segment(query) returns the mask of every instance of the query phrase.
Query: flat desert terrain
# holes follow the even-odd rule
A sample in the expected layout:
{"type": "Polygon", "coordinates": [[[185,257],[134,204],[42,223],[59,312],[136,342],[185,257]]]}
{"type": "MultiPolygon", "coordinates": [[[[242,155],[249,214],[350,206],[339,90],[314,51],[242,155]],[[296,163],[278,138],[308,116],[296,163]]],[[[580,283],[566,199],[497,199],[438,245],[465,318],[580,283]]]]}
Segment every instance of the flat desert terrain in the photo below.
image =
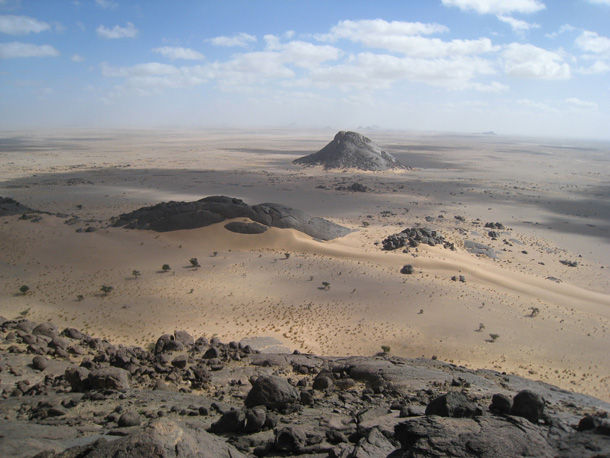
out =
{"type": "Polygon", "coordinates": [[[522,375],[610,401],[610,143],[415,132],[360,131],[412,169],[394,172],[328,171],[291,164],[296,158],[318,151],[333,138],[337,130],[159,130],[143,130],[0,131],[0,194],[46,214],[0,216],[0,314],[8,318],[25,317],[34,321],[52,320],[59,328],[71,326],[112,341],[146,346],[162,333],[181,329],[197,336],[220,336],[222,341],[271,336],[288,349],[324,355],[370,355],[389,345],[392,355],[434,358],[473,368],[487,368],[522,375]],[[109,227],[110,217],[164,201],[196,200],[215,195],[238,197],[250,205],[268,202],[284,204],[354,229],[348,236],[322,243],[294,230],[273,228],[258,236],[229,233],[222,223],[204,228],[161,233],[109,227]],[[421,245],[407,253],[382,250],[381,240],[408,227],[429,227],[456,244],[456,250],[421,245]],[[488,235],[487,222],[500,222],[505,227],[494,240],[488,235]],[[335,189],[354,182],[368,187],[367,193],[335,189]],[[399,273],[406,263],[415,267],[411,276],[399,273]],[[485,245],[489,250],[468,251],[472,243],[485,245]],[[101,293],[101,285],[114,287],[108,295],[101,293]],[[196,257],[201,267],[193,268],[188,259],[196,257]],[[19,292],[23,284],[30,288],[26,295],[19,292]]]}

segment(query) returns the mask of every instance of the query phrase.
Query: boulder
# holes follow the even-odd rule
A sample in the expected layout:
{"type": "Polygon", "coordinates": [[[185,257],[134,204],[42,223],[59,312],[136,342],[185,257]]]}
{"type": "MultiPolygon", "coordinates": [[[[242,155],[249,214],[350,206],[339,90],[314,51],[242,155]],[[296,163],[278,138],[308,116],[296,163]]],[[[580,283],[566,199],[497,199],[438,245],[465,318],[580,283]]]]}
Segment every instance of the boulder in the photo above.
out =
{"type": "Polygon", "coordinates": [[[442,417],[471,418],[478,414],[480,409],[473,403],[469,401],[465,395],[459,392],[451,391],[436,398],[427,405],[425,412],[426,415],[437,415],[442,417]]]}
{"type": "Polygon", "coordinates": [[[118,427],[131,427],[140,425],[141,421],[139,414],[133,411],[129,411],[122,414],[118,420],[118,427]]]}
{"type": "Polygon", "coordinates": [[[404,265],[400,271],[401,274],[412,274],[414,273],[414,269],[412,265],[404,265]]]}
{"type": "Polygon", "coordinates": [[[446,457],[463,458],[514,458],[518,457],[539,458],[552,458],[554,454],[553,447],[546,441],[546,431],[524,419],[512,417],[480,416],[473,419],[465,418],[447,418],[436,416],[426,416],[411,419],[395,426],[395,438],[402,444],[402,456],[436,458],[446,457]]]}
{"type": "Polygon", "coordinates": [[[544,409],[545,405],[544,398],[537,394],[529,390],[522,390],[514,397],[511,412],[512,415],[523,417],[535,423],[544,416],[544,409]]]}
{"type": "Polygon", "coordinates": [[[245,405],[250,408],[263,405],[268,409],[283,412],[287,412],[295,410],[299,402],[300,397],[298,391],[283,378],[276,376],[261,376],[254,382],[252,387],[245,400],[245,405]]]}
{"type": "Polygon", "coordinates": [[[494,394],[492,397],[492,402],[490,406],[490,411],[495,413],[510,414],[512,407],[512,400],[507,396],[503,394],[494,394]]]}
{"type": "Polygon", "coordinates": [[[90,372],[88,378],[91,388],[95,390],[124,390],[130,388],[129,376],[129,372],[123,369],[115,367],[104,367],[90,372]]]}
{"type": "Polygon", "coordinates": [[[39,371],[43,371],[47,368],[48,364],[48,360],[43,356],[38,355],[34,357],[32,361],[32,365],[35,369],[39,371]]]}
{"type": "Polygon", "coordinates": [[[235,409],[227,412],[222,415],[221,418],[211,425],[210,432],[218,434],[243,431],[246,425],[246,413],[240,409],[235,409]]]}
{"type": "Polygon", "coordinates": [[[40,324],[33,329],[32,334],[40,336],[46,336],[50,338],[57,337],[59,332],[55,325],[49,322],[45,322],[40,324]]]}
{"type": "Polygon", "coordinates": [[[306,440],[307,438],[305,432],[300,428],[292,426],[287,426],[276,430],[275,435],[275,449],[278,451],[292,453],[300,451],[306,444],[306,440]]]}

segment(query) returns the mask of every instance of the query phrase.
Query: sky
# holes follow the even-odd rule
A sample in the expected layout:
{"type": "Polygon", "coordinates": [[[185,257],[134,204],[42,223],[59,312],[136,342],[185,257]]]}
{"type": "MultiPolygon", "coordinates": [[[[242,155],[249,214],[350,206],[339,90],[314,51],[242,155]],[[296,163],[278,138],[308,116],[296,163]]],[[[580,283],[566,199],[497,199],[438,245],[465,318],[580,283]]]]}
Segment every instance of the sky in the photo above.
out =
{"type": "Polygon", "coordinates": [[[487,132],[509,135],[610,139],[610,0],[173,0],[0,0],[0,129],[85,128],[236,127],[287,127],[353,129],[364,126],[414,131],[487,132]]]}

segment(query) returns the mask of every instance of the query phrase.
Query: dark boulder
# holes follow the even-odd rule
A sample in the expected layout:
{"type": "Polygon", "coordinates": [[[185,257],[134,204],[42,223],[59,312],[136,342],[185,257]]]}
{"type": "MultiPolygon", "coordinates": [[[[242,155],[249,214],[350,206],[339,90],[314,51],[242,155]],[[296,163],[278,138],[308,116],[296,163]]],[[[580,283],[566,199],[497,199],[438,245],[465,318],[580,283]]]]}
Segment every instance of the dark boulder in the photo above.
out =
{"type": "Polygon", "coordinates": [[[252,387],[245,400],[245,405],[250,408],[262,405],[269,409],[283,412],[287,412],[295,410],[299,402],[300,397],[298,391],[283,378],[276,376],[261,376],[254,382],[252,387]]]}
{"type": "Polygon", "coordinates": [[[503,394],[494,394],[492,397],[492,402],[490,406],[490,411],[495,413],[510,414],[512,407],[512,400],[507,396],[503,394]]]}
{"type": "Polygon", "coordinates": [[[535,423],[544,416],[544,409],[545,405],[544,398],[537,394],[529,390],[523,390],[516,395],[513,400],[513,405],[511,411],[512,415],[523,417],[535,423]]]}
{"type": "Polygon", "coordinates": [[[519,457],[538,458],[551,458],[555,455],[553,448],[546,440],[546,431],[524,419],[512,417],[480,416],[473,419],[463,418],[445,418],[437,416],[425,416],[411,419],[395,426],[395,438],[402,444],[402,454],[398,456],[437,458],[451,457],[468,458],[515,458],[519,457]]]}
{"type": "Polygon", "coordinates": [[[480,409],[474,403],[470,402],[466,396],[459,392],[451,391],[436,398],[427,405],[425,412],[426,415],[437,415],[442,417],[471,418],[480,413],[480,409]]]}
{"type": "Polygon", "coordinates": [[[132,411],[123,413],[118,420],[118,427],[131,427],[140,425],[141,421],[139,414],[132,411]]]}
{"type": "Polygon", "coordinates": [[[194,344],[194,339],[188,332],[184,331],[180,331],[176,330],[175,332],[174,330],[174,340],[178,342],[179,342],[185,346],[189,346],[194,344]]]}
{"type": "Polygon", "coordinates": [[[227,412],[222,415],[221,418],[211,425],[210,431],[216,434],[235,432],[239,432],[243,431],[246,424],[246,413],[240,409],[235,409],[227,412]]]}
{"type": "Polygon", "coordinates": [[[35,369],[39,371],[43,371],[47,368],[48,364],[48,360],[43,356],[38,355],[34,357],[32,361],[32,365],[35,369]]]}
{"type": "Polygon", "coordinates": [[[401,274],[412,274],[414,273],[414,269],[412,265],[404,265],[400,271],[401,274]]]}
{"type": "Polygon", "coordinates": [[[88,377],[91,388],[95,390],[124,390],[130,388],[129,376],[129,372],[123,369],[115,367],[107,367],[98,369],[91,372],[88,377]]]}
{"type": "Polygon", "coordinates": [[[246,421],[244,429],[244,432],[249,433],[254,433],[260,431],[265,425],[267,417],[267,409],[263,406],[258,406],[251,409],[247,409],[245,412],[246,416],[246,421]]]}
{"type": "Polygon", "coordinates": [[[307,437],[304,431],[298,427],[290,426],[279,428],[275,433],[275,450],[282,452],[287,452],[292,453],[300,451],[306,444],[307,437]]]}

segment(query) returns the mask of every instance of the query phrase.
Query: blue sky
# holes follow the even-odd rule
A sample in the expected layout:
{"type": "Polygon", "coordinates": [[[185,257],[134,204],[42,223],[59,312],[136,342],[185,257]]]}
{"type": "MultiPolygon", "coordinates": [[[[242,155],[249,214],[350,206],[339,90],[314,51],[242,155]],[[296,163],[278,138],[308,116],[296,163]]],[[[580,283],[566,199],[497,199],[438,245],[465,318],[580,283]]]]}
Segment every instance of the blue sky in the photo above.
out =
{"type": "Polygon", "coordinates": [[[374,125],[392,129],[473,132],[493,131],[504,134],[610,139],[610,0],[413,0],[409,1],[249,0],[202,1],[118,0],[0,0],[0,129],[72,127],[258,127],[290,126],[347,129],[374,125]]]}

